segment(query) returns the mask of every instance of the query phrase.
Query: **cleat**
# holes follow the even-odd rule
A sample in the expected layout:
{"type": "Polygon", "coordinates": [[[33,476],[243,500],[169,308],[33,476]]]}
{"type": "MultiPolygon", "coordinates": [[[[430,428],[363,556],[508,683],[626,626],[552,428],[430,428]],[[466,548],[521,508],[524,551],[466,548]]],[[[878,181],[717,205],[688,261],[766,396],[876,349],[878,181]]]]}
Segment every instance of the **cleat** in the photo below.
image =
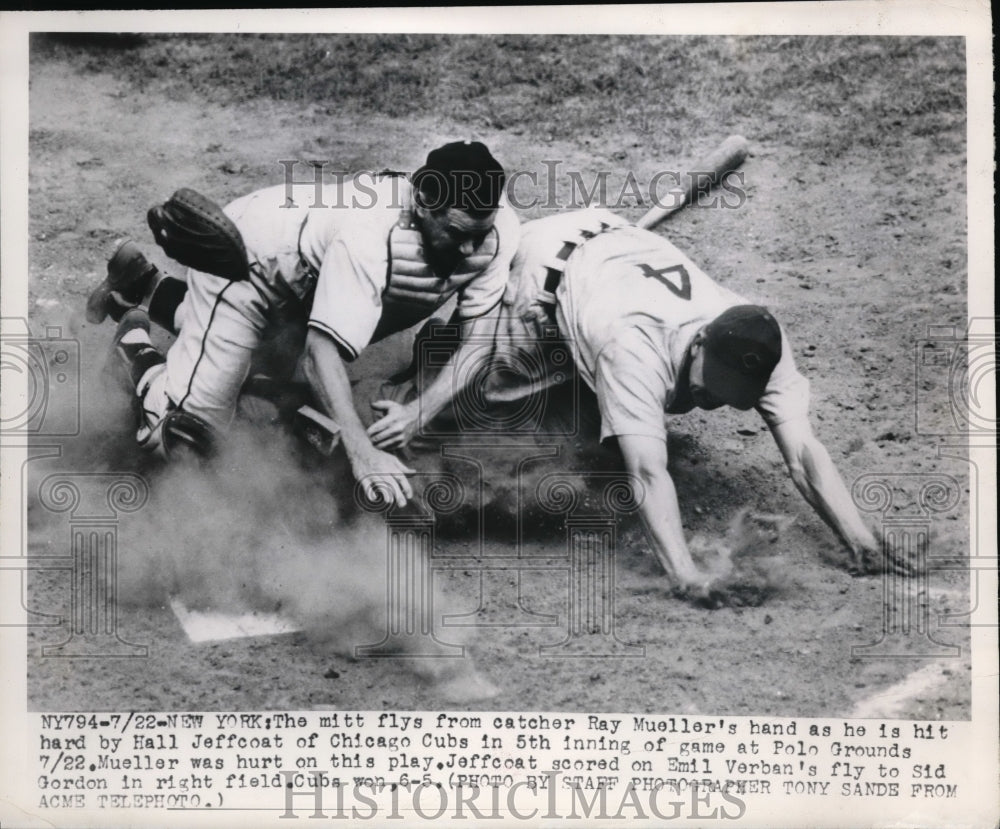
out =
{"type": "Polygon", "coordinates": [[[107,279],[112,289],[120,293],[126,298],[140,300],[148,279],[157,269],[145,256],[136,243],[126,237],[116,242],[116,247],[107,264],[108,275],[107,279]]]}
{"type": "Polygon", "coordinates": [[[125,312],[136,307],[138,303],[128,302],[117,292],[106,289],[106,283],[103,283],[88,296],[86,316],[88,321],[94,324],[98,324],[108,317],[117,323],[125,312]]]}
{"type": "Polygon", "coordinates": [[[115,321],[120,320],[128,309],[139,305],[146,293],[152,279],[157,272],[156,266],[149,262],[145,256],[134,242],[126,238],[118,241],[107,266],[108,276],[92,291],[87,300],[86,317],[90,323],[99,324],[110,315],[115,321]]]}

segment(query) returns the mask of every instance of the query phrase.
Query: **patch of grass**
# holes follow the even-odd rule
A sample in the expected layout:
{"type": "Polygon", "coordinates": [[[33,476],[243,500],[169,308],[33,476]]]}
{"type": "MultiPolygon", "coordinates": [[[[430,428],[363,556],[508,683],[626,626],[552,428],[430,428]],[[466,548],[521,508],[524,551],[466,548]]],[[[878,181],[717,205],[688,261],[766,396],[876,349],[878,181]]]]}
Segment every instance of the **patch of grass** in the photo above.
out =
{"type": "Polygon", "coordinates": [[[313,104],[332,112],[377,113],[398,118],[430,115],[475,129],[511,129],[533,136],[563,138],[639,134],[651,152],[687,150],[687,145],[741,130],[757,141],[782,141],[832,158],[885,145],[892,133],[925,136],[940,142],[940,149],[959,150],[964,144],[965,56],[961,38],[727,37],[350,35],[194,35],[93,36],[89,35],[34,36],[31,60],[65,59],[88,71],[110,71],[139,88],[159,88],[172,97],[236,104],[262,97],[313,104]]]}

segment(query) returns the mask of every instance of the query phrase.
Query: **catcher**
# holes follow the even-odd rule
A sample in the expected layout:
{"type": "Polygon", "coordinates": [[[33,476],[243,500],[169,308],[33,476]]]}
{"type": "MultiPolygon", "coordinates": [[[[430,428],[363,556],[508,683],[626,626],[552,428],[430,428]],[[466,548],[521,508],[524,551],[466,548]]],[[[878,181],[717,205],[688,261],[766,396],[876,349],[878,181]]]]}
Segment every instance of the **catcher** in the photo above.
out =
{"type": "MultiPolygon", "coordinates": [[[[697,598],[709,598],[717,586],[694,563],[685,538],[676,492],[668,469],[665,416],[729,406],[742,410],[756,409],[768,425],[797,488],[848,549],[856,566],[867,570],[878,551],[875,539],[859,516],[827,451],[814,435],[808,419],[809,382],[796,370],[787,337],[770,313],[715,283],[670,242],[601,209],[560,214],[526,223],[505,299],[495,326],[498,340],[524,341],[525,331],[535,330],[536,341],[542,338],[540,326],[553,320],[571,348],[579,374],[595,394],[601,422],[600,440],[616,439],[627,470],[644,488],[640,511],[658,559],[679,589],[697,598]]],[[[404,446],[446,407],[442,398],[429,395],[408,403],[382,402],[387,414],[368,429],[375,445],[387,449],[404,446]]],[[[555,369],[489,389],[489,393],[498,403],[553,385],[555,369]]],[[[509,372],[492,372],[493,376],[510,377],[509,372]]]]}
{"type": "MultiPolygon", "coordinates": [[[[108,277],[89,295],[88,318],[97,324],[110,315],[120,323],[113,343],[136,395],[140,421],[137,441],[146,449],[167,456],[180,445],[207,454],[217,434],[229,428],[241,390],[263,345],[284,338],[293,342],[287,353],[299,357],[304,339],[303,369],[315,402],[337,424],[353,474],[372,498],[376,492],[402,506],[412,494],[405,463],[373,446],[354,407],[345,362],[352,360],[370,343],[419,323],[455,294],[463,333],[500,303],[519,236],[519,221],[503,198],[504,170],[480,142],[455,142],[433,150],[411,179],[389,174],[339,185],[335,204],[301,209],[318,198],[315,185],[296,190],[280,185],[255,192],[231,202],[224,210],[187,188],[149,212],[148,221],[158,243],[175,259],[189,268],[186,282],[159,274],[134,242],[125,241],[108,261],[108,277]],[[165,356],[150,341],[150,319],[178,335],[165,356]]],[[[446,368],[430,392],[448,397],[454,385],[446,368]]]]}

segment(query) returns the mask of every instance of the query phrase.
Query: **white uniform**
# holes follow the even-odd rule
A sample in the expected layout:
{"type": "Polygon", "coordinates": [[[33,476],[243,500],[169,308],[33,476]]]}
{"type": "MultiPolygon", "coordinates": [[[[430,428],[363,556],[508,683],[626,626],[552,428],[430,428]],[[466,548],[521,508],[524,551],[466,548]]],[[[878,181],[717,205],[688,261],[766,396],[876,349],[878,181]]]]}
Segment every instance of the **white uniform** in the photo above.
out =
{"type": "Polygon", "coordinates": [[[481,245],[449,275],[434,274],[424,260],[420,234],[412,222],[412,189],[407,179],[389,175],[340,186],[320,199],[326,207],[312,207],[317,196],[312,184],[292,188],[295,207],[286,207],[286,186],[269,187],[233,201],[224,210],[243,235],[250,263],[250,279],[237,282],[189,270],[187,294],[177,313],[178,338],[168,351],[166,365],[145,380],[144,406],[148,432],[172,405],[201,417],[218,429],[227,429],[257,348],[286,326],[307,323],[331,336],[350,360],[370,343],[420,322],[457,292],[459,314],[468,319],[491,311],[501,299],[519,234],[519,223],[512,209],[502,201],[493,228],[481,245]]]}
{"type": "MultiPolygon", "coordinates": [[[[695,408],[681,376],[687,350],[697,331],[728,308],[749,302],[714,282],[671,243],[656,234],[630,226],[623,219],[603,210],[588,210],[562,214],[526,223],[505,299],[506,313],[521,319],[544,292],[545,279],[551,268],[562,272],[554,298],[559,333],[569,342],[579,373],[596,394],[601,414],[601,439],[622,435],[641,435],[666,439],[665,413],[682,413],[695,408]]],[[[756,408],[770,426],[808,414],[809,382],[796,370],[790,345],[782,331],[782,355],[756,408]]]]}

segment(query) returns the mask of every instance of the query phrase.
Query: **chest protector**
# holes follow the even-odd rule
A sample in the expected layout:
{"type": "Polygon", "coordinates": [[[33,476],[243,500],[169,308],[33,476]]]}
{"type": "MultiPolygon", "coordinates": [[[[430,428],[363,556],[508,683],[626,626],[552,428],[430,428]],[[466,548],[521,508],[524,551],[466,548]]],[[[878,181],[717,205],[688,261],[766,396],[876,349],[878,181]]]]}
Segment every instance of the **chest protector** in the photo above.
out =
{"type": "Polygon", "coordinates": [[[389,236],[386,287],[383,292],[383,301],[395,305],[411,305],[420,310],[421,316],[425,316],[442,305],[455,292],[488,267],[497,254],[499,243],[498,234],[495,228],[491,229],[482,243],[471,255],[460,260],[451,274],[443,276],[436,274],[425,260],[423,254],[423,239],[408,210],[404,212],[399,221],[392,229],[389,236]]]}

